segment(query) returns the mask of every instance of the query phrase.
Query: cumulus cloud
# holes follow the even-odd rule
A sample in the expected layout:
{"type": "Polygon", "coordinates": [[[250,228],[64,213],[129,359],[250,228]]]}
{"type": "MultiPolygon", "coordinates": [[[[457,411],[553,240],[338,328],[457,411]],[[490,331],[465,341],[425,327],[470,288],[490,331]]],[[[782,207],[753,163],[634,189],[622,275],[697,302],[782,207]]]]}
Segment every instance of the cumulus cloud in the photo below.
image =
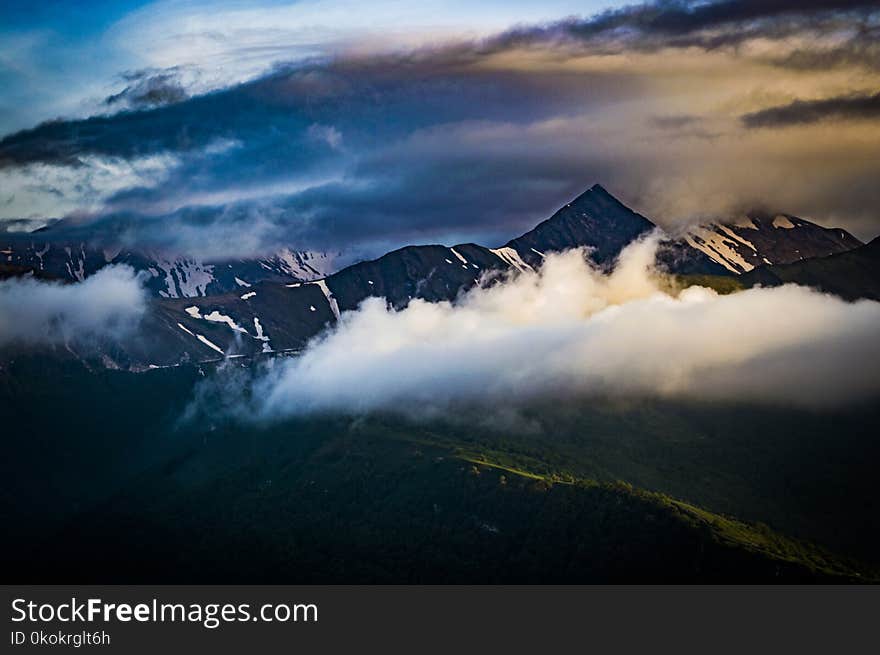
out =
{"type": "Polygon", "coordinates": [[[140,280],[132,268],[125,266],[107,266],[80,283],[67,285],[28,278],[13,278],[0,281],[0,347],[15,344],[89,343],[95,340],[123,338],[134,329],[146,309],[146,294],[140,280]]]}
{"type": "Polygon", "coordinates": [[[876,342],[880,303],[866,301],[851,303],[798,286],[748,290],[725,296],[700,286],[673,293],[652,269],[657,237],[629,245],[610,275],[591,268],[579,250],[548,257],[539,273],[523,273],[501,283],[473,290],[454,304],[414,301],[402,311],[391,310],[382,299],[369,299],[357,310],[343,315],[338,326],[312,343],[301,356],[278,363],[254,383],[252,415],[268,419],[317,412],[365,413],[390,411],[416,415],[448,414],[450,408],[476,408],[487,413],[535,401],[623,397],[652,397],[736,402],[741,401],[811,407],[828,407],[864,401],[880,395],[880,352],[876,342]]]}
{"type": "Polygon", "coordinates": [[[100,210],[117,194],[131,188],[153,189],[168,179],[173,170],[181,164],[179,158],[170,154],[156,154],[148,156],[127,158],[90,155],[79,156],[75,167],[57,163],[31,163],[20,167],[0,168],[0,220],[9,219],[57,217],[100,210]]]}

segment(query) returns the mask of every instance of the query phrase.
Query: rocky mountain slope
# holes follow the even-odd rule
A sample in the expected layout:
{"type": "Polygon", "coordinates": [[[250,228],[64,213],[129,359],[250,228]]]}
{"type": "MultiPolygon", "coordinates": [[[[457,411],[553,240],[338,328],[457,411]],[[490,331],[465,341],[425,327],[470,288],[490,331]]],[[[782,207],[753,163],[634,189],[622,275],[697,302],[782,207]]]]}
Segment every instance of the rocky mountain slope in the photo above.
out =
{"type": "Polygon", "coordinates": [[[759,213],[753,213],[733,223],[710,223],[691,228],[680,240],[705,255],[731,273],[741,274],[763,265],[786,264],[814,257],[824,257],[854,249],[862,245],[860,241],[844,230],[837,228],[825,228],[804,219],[784,214],[771,215],[759,213]]]}
{"type": "Polygon", "coordinates": [[[852,250],[828,256],[802,260],[796,262],[756,268],[740,276],[739,280],[746,286],[776,286],[787,283],[795,283],[808,286],[852,300],[863,298],[880,300],[880,236],[867,244],[852,250]]]}

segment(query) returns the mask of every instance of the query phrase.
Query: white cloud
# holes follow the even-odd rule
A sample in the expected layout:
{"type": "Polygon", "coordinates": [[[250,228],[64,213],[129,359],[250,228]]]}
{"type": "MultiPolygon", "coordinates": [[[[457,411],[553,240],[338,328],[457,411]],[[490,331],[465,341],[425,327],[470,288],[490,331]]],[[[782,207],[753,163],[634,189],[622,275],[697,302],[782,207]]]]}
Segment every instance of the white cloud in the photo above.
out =
{"type": "Polygon", "coordinates": [[[120,50],[148,66],[160,68],[181,67],[193,76],[186,81],[194,93],[251,79],[280,62],[290,62],[347,51],[370,52],[412,48],[454,39],[486,36],[520,23],[540,23],[575,13],[595,11],[605,3],[557,0],[547,3],[515,3],[496,1],[477,4],[460,0],[449,1],[401,2],[394,0],[366,3],[355,0],[304,0],[286,3],[186,2],[167,0],[149,5],[118,22],[108,33],[108,40],[120,50]]]}
{"type": "Polygon", "coordinates": [[[146,293],[134,270],[127,266],[110,266],[102,269],[82,282],[68,285],[39,281],[32,278],[16,278],[0,281],[0,347],[9,344],[46,344],[109,338],[114,339],[124,338],[136,325],[146,308],[146,293]]]}
{"type": "Polygon", "coordinates": [[[17,168],[0,169],[0,218],[62,217],[72,212],[88,212],[101,209],[108,198],[120,191],[134,187],[155,187],[167,179],[171,170],[180,164],[178,156],[168,154],[160,154],[129,159],[89,155],[80,157],[80,166],[70,166],[36,163],[17,168]]]}
{"type": "Polygon", "coordinates": [[[449,411],[451,406],[478,407],[489,411],[526,402],[553,399],[626,396],[757,402],[821,408],[862,401],[880,394],[880,351],[877,347],[880,303],[869,301],[851,303],[797,286],[748,290],[726,296],[695,286],[676,294],[664,291],[662,280],[650,272],[655,246],[654,238],[627,247],[612,275],[604,275],[588,266],[578,251],[548,257],[540,274],[524,274],[498,285],[471,291],[456,304],[413,301],[404,311],[389,310],[382,299],[369,299],[356,311],[344,315],[336,328],[314,342],[303,355],[275,366],[256,382],[257,415],[270,418],[324,411],[364,412],[389,410],[417,414],[449,411]]]}

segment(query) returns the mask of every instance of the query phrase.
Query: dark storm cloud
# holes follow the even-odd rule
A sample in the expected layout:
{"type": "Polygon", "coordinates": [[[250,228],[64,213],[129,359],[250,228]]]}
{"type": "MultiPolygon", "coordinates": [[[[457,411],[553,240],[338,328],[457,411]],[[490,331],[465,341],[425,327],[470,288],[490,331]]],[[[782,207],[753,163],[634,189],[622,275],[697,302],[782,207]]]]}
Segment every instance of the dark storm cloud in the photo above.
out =
{"type": "Polygon", "coordinates": [[[363,156],[345,179],[316,185],[297,193],[213,206],[187,207],[168,213],[134,219],[126,212],[111,213],[84,228],[93,236],[100,226],[105,239],[152,245],[167,250],[186,244],[187,251],[210,260],[229,257],[229,243],[235,243],[234,257],[289,243],[330,250],[355,244],[365,256],[377,256],[390,249],[409,243],[433,242],[444,237],[497,245],[528,229],[549,210],[581,192],[590,180],[624,177],[625,172],[597,159],[590,163],[588,154],[583,157],[517,152],[516,147],[496,152],[471,146],[454,134],[448,134],[443,148],[427,151],[413,146],[388,149],[363,156]]]}
{"type": "Polygon", "coordinates": [[[0,168],[38,162],[76,165],[78,156],[90,154],[129,157],[165,151],[196,151],[219,139],[237,139],[247,144],[257,141],[280,140],[281,135],[301,135],[313,124],[327,124],[355,138],[355,146],[371,140],[381,141],[432,125],[491,116],[499,120],[528,120],[563,109],[576,99],[589,100],[590,92],[613,91],[614,83],[594,80],[591,88],[566,88],[558,76],[550,75],[465,71],[459,52],[433,51],[417,57],[399,56],[336,61],[286,68],[256,81],[162,107],[69,121],[51,121],[0,139],[0,168]]]}
{"type": "MultiPolygon", "coordinates": [[[[737,151],[742,133],[762,139],[762,131],[738,129],[735,119],[700,114],[706,107],[663,103],[683,91],[701,102],[707,77],[691,80],[678,70],[693,54],[684,50],[664,58],[637,56],[661,48],[720,49],[735,65],[725,72],[711,71],[710,83],[722,85],[726,74],[736,76],[759,60],[805,71],[872,61],[877,2],[659,2],[606,12],[593,18],[518,29],[490,39],[386,55],[349,56],[284,66],[257,80],[188,98],[176,70],[136,72],[126,78],[126,88],[106,101],[119,113],[46,123],[0,139],[0,174],[46,164],[70,170],[87,170],[95,158],[131,161],[156,155],[173,160],[164,179],[149,176],[102,198],[99,207],[77,213],[97,231],[131,243],[181,249],[206,256],[245,255],[286,245],[330,248],[372,243],[377,250],[406,243],[458,239],[502,244],[598,180],[653,217],[693,218],[694,211],[713,212],[720,204],[793,199],[766,195],[788,187],[769,180],[789,179],[791,166],[817,166],[806,200],[780,208],[792,212],[820,209],[829,216],[861,220],[861,212],[880,201],[872,182],[879,165],[868,157],[860,170],[833,170],[815,153],[774,159],[780,144],[758,143],[753,150],[737,151]],[[735,48],[749,38],[796,35],[807,29],[827,33],[844,27],[846,34],[824,51],[771,49],[752,60],[740,57],[735,48]],[[602,69],[602,54],[635,53],[623,68],[602,69]],[[840,198],[840,181],[867,191],[840,198]],[[679,85],[663,97],[664,74],[679,85]],[[658,74],[645,67],[658,64],[671,69],[658,74]],[[577,57],[601,56],[581,67],[577,57]],[[738,167],[746,157],[756,163],[738,167]]],[[[749,128],[768,120],[778,125],[794,122],[771,112],[792,112],[785,107],[750,113],[743,120],[749,128]]],[[[855,116],[852,97],[846,107],[811,109],[838,117],[855,116]]]]}
{"type": "Polygon", "coordinates": [[[651,118],[651,124],[662,129],[676,130],[696,125],[700,122],[700,118],[696,116],[685,114],[680,115],[662,116],[656,116],[651,118]]]}
{"type": "Polygon", "coordinates": [[[821,49],[797,49],[784,55],[771,59],[772,63],[787,68],[800,71],[807,71],[840,69],[860,67],[869,69],[880,70],[880,27],[860,29],[842,44],[832,47],[821,49]]]}
{"type": "Polygon", "coordinates": [[[682,137],[691,137],[710,140],[719,137],[719,134],[703,127],[703,119],[698,116],[687,114],[678,114],[680,115],[654,116],[648,119],[648,125],[657,129],[682,137]]]}
{"type": "Polygon", "coordinates": [[[728,0],[720,2],[663,2],[632,7],[606,13],[595,24],[601,29],[614,29],[622,27],[633,27],[645,32],[681,34],[735,22],[744,22],[790,15],[814,15],[819,12],[846,11],[880,6],[876,0],[728,0]]]}
{"type": "Polygon", "coordinates": [[[850,95],[810,101],[798,100],[786,105],[773,107],[744,115],[741,119],[744,125],[750,128],[768,128],[807,124],[830,120],[880,119],[880,92],[870,95],[850,95]]]}
{"type": "Polygon", "coordinates": [[[868,17],[880,7],[879,0],[728,0],[719,2],[665,1],[635,5],[609,10],[589,19],[572,19],[542,27],[513,30],[496,41],[496,48],[523,45],[552,38],[566,38],[595,43],[622,41],[629,47],[640,49],[699,46],[709,49],[738,44],[756,37],[781,37],[809,27],[818,28],[840,26],[834,20],[844,16],[850,21],[868,17]]]}
{"type": "MultiPolygon", "coordinates": [[[[432,123],[500,115],[504,119],[535,114],[535,101],[564,93],[550,78],[542,89],[533,76],[478,75],[467,67],[485,57],[526,44],[550,44],[562,37],[600,48],[645,50],[654,48],[699,46],[712,49],[762,36],[781,37],[810,27],[849,28],[880,10],[880,0],[810,0],[802,3],[788,0],[729,0],[722,2],[657,2],[610,10],[588,19],[563,21],[546,26],[516,29],[489,40],[395,55],[315,63],[282,70],[253,82],[186,100],[186,93],[174,70],[130,73],[126,89],[105,99],[108,105],[122,103],[134,110],[111,116],[96,116],[83,121],[51,121],[0,139],[0,167],[36,162],[76,164],[78,155],[93,153],[125,157],[157,151],[200,149],[216,138],[248,138],[274,129],[286,133],[317,121],[352,120],[359,111],[365,112],[362,122],[386,134],[395,127],[378,113],[401,108],[398,132],[432,123]],[[437,99],[429,115],[419,115],[412,106],[433,96],[437,99]],[[523,107],[510,104],[513,96],[523,107]]],[[[830,58],[840,63],[854,58],[876,61],[876,26],[860,26],[845,44],[824,52],[799,51],[777,61],[799,68],[828,66],[830,58]]]]}
{"type": "Polygon", "coordinates": [[[193,98],[183,102],[151,109],[123,112],[108,116],[94,116],[84,120],[56,120],[6,136],[0,142],[0,168],[37,162],[78,165],[80,156],[94,154],[127,158],[164,151],[187,151],[203,148],[218,137],[235,135],[248,136],[265,128],[266,107],[245,90],[234,89],[193,98]]]}
{"type": "Polygon", "coordinates": [[[263,248],[291,242],[313,246],[343,245],[369,238],[397,246],[409,239],[430,239],[451,231],[507,240],[515,230],[595,179],[565,158],[551,153],[540,157],[524,143],[518,159],[492,152],[472,140],[494,126],[523,126],[569,112],[573,106],[582,111],[633,95],[632,84],[600,76],[467,70],[467,54],[456,50],[337,61],[286,68],[250,83],[165,106],[74,121],[48,123],[0,140],[0,168],[42,163],[76,166],[87,156],[130,158],[173,151],[179,160],[172,176],[160,185],[127,188],[110,196],[99,216],[103,231],[124,236],[128,241],[183,247],[211,255],[229,244],[219,239],[258,224],[263,248]],[[224,195],[231,189],[255,199],[242,201],[224,195]],[[464,136],[449,126],[471,126],[464,136]]]}

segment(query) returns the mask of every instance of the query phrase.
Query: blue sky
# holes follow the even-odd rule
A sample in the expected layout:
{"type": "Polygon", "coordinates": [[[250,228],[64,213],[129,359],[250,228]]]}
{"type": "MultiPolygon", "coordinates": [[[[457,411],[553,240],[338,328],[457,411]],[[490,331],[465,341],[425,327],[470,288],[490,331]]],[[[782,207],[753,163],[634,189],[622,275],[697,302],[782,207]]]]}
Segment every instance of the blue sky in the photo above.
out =
{"type": "Polygon", "coordinates": [[[633,207],[672,231],[689,222],[733,217],[751,208],[790,213],[851,230],[865,240],[878,234],[880,195],[880,0],[687,0],[629,5],[561,0],[530,2],[303,0],[296,2],[152,2],[37,3],[13,0],[0,11],[0,220],[60,218],[110,238],[208,257],[251,254],[278,248],[362,248],[371,253],[407,243],[474,241],[493,245],[524,231],[593,183],[600,182],[633,207]]]}
{"type": "Polygon", "coordinates": [[[144,1],[108,0],[92,0],[88,4],[59,0],[6,0],[3,4],[2,11],[3,23],[7,29],[18,30],[43,29],[47,28],[69,36],[86,36],[94,34],[130,11],[150,3],[144,1]]]}
{"type": "Polygon", "coordinates": [[[50,1],[7,0],[0,7],[0,83],[4,89],[0,102],[0,134],[28,126],[32,121],[64,114],[77,107],[79,93],[70,91],[69,85],[84,86],[94,82],[108,84],[119,64],[112,61],[113,51],[102,40],[103,33],[116,21],[147,3],[104,0],[86,3],[50,1]]]}

